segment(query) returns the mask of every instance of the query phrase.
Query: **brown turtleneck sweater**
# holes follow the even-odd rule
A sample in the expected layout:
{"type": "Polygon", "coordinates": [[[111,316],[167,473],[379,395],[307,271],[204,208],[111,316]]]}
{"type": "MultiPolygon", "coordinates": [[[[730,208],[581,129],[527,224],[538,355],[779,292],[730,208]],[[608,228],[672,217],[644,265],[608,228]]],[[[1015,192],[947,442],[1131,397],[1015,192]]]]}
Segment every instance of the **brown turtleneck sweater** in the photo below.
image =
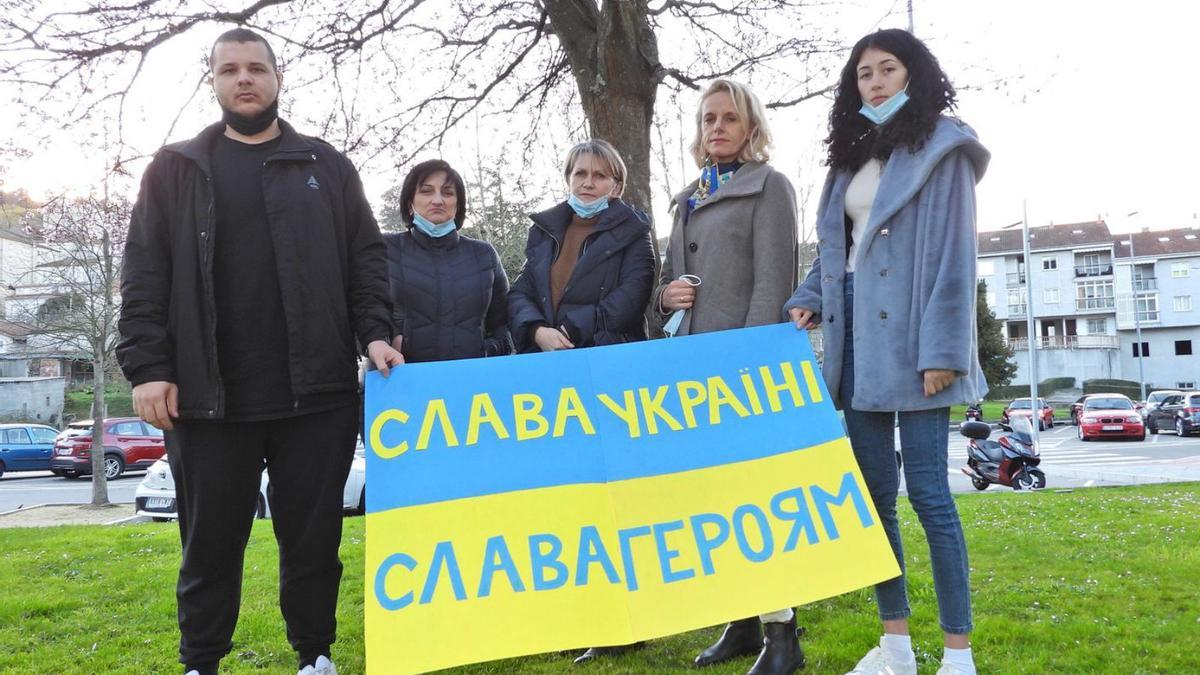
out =
{"type": "Polygon", "coordinates": [[[564,235],[561,249],[557,258],[552,264],[550,271],[550,283],[552,306],[556,311],[563,292],[571,276],[580,254],[583,243],[593,230],[596,222],[596,218],[583,219],[573,213],[571,221],[564,235]]]}

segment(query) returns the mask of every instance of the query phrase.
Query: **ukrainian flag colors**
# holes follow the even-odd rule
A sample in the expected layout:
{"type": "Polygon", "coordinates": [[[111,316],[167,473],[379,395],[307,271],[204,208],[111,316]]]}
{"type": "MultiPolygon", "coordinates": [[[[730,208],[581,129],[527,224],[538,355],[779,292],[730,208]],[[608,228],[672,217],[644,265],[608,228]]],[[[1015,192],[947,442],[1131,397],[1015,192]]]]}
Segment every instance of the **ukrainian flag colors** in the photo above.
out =
{"type": "Polygon", "coordinates": [[[817,600],[896,576],[899,571],[819,374],[807,337],[787,324],[618,346],[525,356],[402,366],[386,379],[372,372],[367,381],[368,491],[366,578],[366,641],[369,673],[418,672],[536,652],[634,642],[817,600]]]}

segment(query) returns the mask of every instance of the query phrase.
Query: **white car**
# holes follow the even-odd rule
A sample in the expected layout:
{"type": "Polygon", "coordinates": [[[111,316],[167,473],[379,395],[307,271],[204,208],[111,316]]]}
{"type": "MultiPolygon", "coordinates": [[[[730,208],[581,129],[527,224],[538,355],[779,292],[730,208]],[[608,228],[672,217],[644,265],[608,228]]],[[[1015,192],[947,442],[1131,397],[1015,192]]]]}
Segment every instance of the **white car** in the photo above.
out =
{"type": "MultiPolygon", "coordinates": [[[[136,515],[150,517],[157,521],[177,518],[174,480],[165,454],[149,468],[135,492],[136,515]]],[[[365,513],[365,449],[360,440],[355,449],[355,455],[343,491],[343,506],[345,510],[365,513]]],[[[270,507],[266,497],[269,481],[269,474],[265,469],[262,473],[255,515],[259,518],[270,518],[270,507]]]]}

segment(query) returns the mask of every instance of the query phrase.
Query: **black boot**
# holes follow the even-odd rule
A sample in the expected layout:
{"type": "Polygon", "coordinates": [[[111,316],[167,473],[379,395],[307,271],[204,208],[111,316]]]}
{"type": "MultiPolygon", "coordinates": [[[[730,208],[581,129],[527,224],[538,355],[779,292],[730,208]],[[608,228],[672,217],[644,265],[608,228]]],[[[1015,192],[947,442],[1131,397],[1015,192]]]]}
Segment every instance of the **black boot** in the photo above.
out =
{"type": "Polygon", "coordinates": [[[730,622],[726,627],[719,640],[699,654],[695,659],[695,665],[700,666],[706,666],[742,656],[755,654],[763,648],[762,625],[757,617],[730,622]]]}
{"type": "Polygon", "coordinates": [[[584,664],[596,659],[608,656],[616,655],[640,649],[645,646],[645,642],[637,642],[629,645],[598,647],[589,648],[581,655],[574,660],[574,664],[584,664]]]}
{"type": "Polygon", "coordinates": [[[752,668],[748,671],[747,675],[791,675],[805,666],[805,658],[799,643],[796,620],[794,616],[786,622],[767,622],[764,626],[763,648],[752,668]]]}

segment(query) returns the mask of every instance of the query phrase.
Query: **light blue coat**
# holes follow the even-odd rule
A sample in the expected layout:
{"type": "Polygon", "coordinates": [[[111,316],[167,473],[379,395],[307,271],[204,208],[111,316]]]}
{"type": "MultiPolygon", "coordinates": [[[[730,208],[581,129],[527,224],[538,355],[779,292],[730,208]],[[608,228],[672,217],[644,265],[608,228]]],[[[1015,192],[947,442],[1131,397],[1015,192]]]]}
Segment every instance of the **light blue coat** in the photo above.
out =
{"type": "MultiPolygon", "coordinates": [[[[978,360],[976,332],[976,216],[975,185],[985,172],[990,155],[969,126],[953,118],[940,118],[933,134],[920,151],[894,150],[884,168],[863,239],[855,248],[853,325],[855,386],[850,403],[854,409],[868,411],[905,411],[930,409],[977,401],[988,391],[978,360]],[[922,372],[928,369],[951,369],[959,375],[947,388],[929,398],[924,395],[922,372]]],[[[784,308],[801,307],[813,310],[822,328],[824,343],[823,375],[834,400],[844,406],[848,392],[840,392],[845,327],[843,287],[846,255],[845,194],[853,173],[830,170],[822,193],[817,224],[818,260],[784,308]]]]}

